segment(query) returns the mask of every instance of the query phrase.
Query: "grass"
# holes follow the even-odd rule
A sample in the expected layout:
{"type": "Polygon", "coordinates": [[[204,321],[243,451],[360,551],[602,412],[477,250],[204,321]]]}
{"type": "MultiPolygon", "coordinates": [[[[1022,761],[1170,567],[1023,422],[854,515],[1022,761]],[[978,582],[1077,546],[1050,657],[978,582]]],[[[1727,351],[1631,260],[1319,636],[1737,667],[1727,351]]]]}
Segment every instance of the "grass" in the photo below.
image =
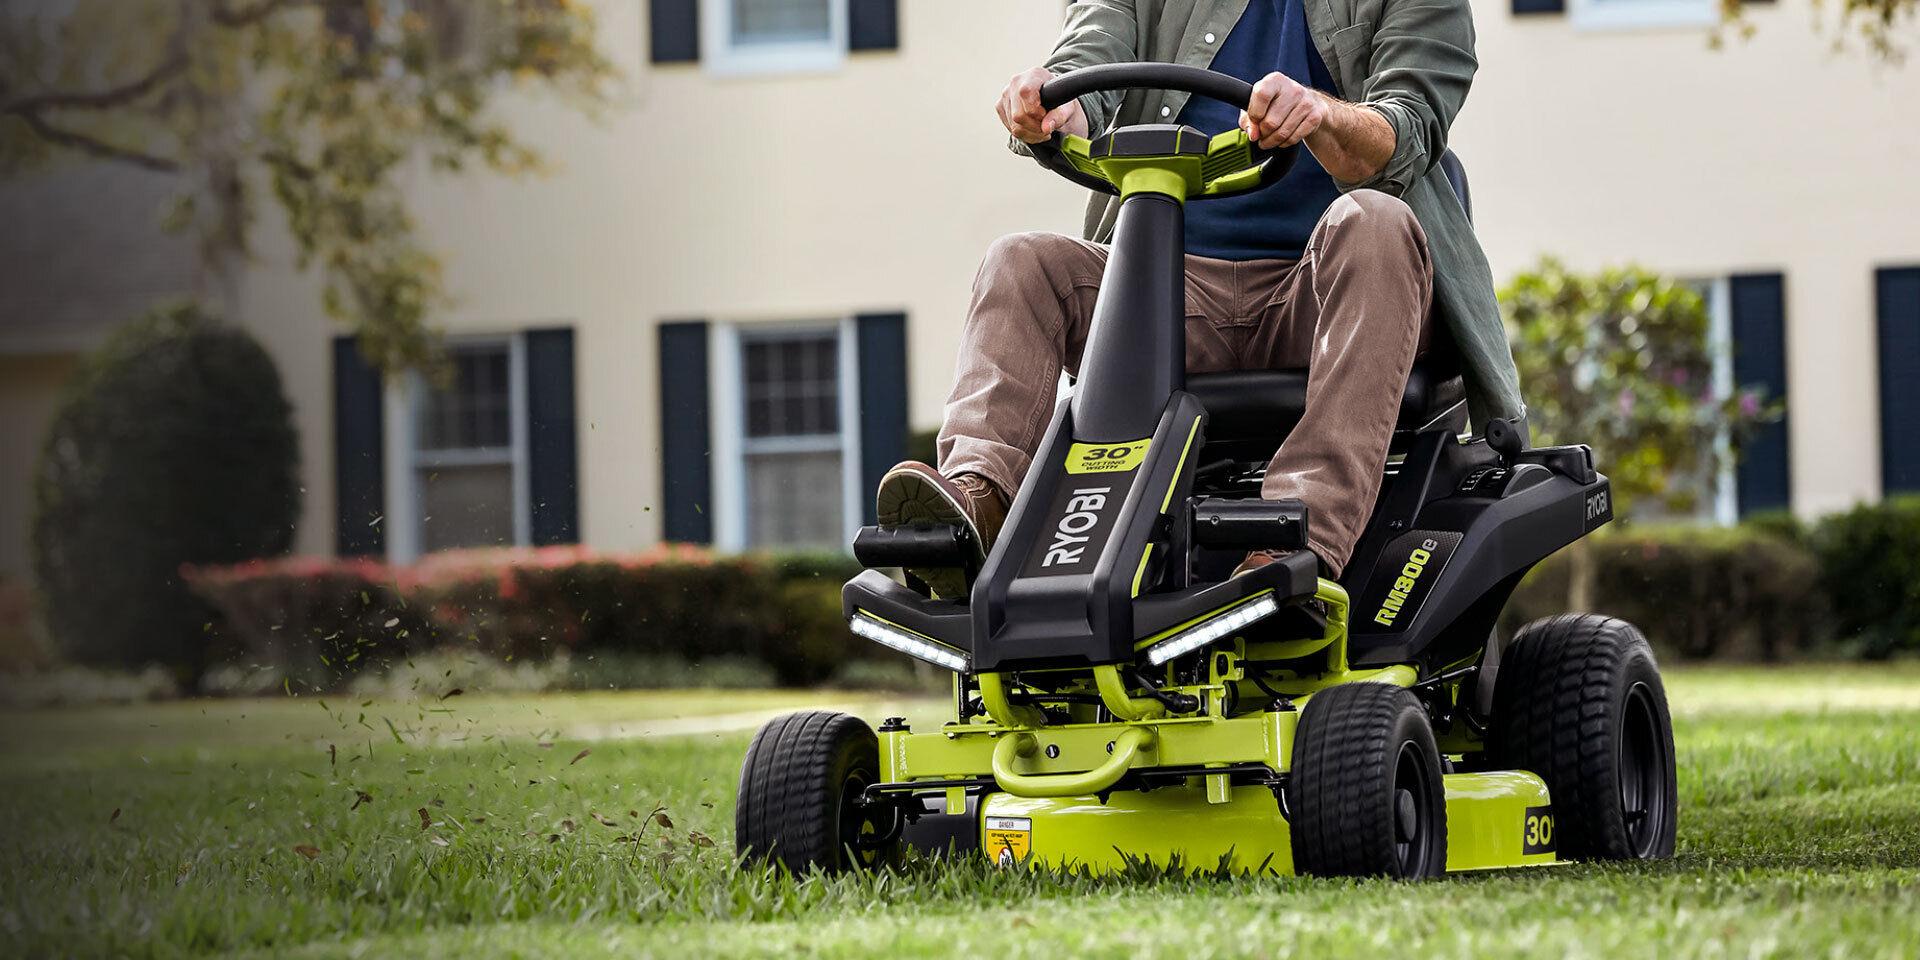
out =
{"type": "MultiPolygon", "coordinates": [[[[1672,671],[1682,802],[1679,855],[1668,864],[1576,866],[1414,884],[1142,875],[1096,879],[968,865],[913,864],[898,874],[805,880],[736,872],[731,863],[731,799],[748,729],[760,716],[809,703],[858,701],[853,695],[766,692],[602,694],[490,699],[468,695],[422,705],[298,700],[189,703],[0,715],[0,956],[786,956],[1334,956],[1913,956],[1920,941],[1920,666],[1890,667],[1672,671]],[[725,732],[668,736],[708,724],[725,732]]],[[[939,705],[868,703],[860,711],[934,718],[939,705]]]]}

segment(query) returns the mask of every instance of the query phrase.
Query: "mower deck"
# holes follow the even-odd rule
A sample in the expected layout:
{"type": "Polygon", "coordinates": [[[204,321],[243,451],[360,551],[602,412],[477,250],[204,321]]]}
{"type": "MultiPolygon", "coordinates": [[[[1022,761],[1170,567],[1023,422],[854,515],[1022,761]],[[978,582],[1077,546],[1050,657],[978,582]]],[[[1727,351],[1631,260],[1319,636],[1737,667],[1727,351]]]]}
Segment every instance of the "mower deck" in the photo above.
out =
{"type": "MultiPolygon", "coordinates": [[[[1144,791],[1116,791],[1103,803],[1095,798],[1024,798],[1002,793],[991,794],[979,805],[981,852],[1004,866],[1019,859],[1040,865],[1107,873],[1123,870],[1133,861],[1164,865],[1174,860],[1189,870],[1294,875],[1289,824],[1270,789],[1254,785],[1233,786],[1226,804],[1209,803],[1205,786],[1189,784],[1144,791]]],[[[1457,872],[1555,864],[1550,803],[1545,783],[1525,771],[1446,774],[1447,871],[1457,872]]]]}

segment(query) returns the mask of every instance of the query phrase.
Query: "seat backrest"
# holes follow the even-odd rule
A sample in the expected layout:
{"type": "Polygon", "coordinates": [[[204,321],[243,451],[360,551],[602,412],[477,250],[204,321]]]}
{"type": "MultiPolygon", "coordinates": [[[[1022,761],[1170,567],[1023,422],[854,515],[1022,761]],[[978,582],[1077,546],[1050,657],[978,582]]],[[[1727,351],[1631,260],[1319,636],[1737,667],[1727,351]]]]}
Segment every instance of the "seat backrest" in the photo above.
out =
{"type": "Polygon", "coordinates": [[[1440,160],[1440,165],[1448,180],[1463,210],[1471,223],[1473,215],[1470,190],[1464,167],[1455,153],[1450,149],[1445,152],[1440,160]]]}

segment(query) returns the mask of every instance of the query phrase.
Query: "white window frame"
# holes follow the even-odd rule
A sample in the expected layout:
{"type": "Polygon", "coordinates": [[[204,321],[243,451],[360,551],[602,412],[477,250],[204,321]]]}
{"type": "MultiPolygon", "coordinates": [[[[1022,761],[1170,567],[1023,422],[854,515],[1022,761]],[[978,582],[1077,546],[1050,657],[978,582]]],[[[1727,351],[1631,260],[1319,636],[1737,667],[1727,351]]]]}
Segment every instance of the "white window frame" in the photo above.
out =
{"type": "Polygon", "coordinates": [[[734,553],[754,547],[749,541],[751,507],[747,486],[746,456],[753,453],[837,449],[842,452],[842,551],[847,550],[864,517],[861,466],[858,339],[854,318],[823,321],[757,322],[715,322],[710,329],[709,369],[713,478],[715,493],[713,532],[715,548],[734,553]],[[837,444],[798,438],[748,439],[744,398],[744,343],[760,334],[816,334],[831,331],[838,337],[838,409],[840,428],[837,444]]]}
{"type": "MultiPolygon", "coordinates": [[[[1711,280],[1708,294],[1709,328],[1708,343],[1712,364],[1711,382],[1715,401],[1722,401],[1734,395],[1736,388],[1733,367],[1733,356],[1730,278],[1724,274],[1711,280]]],[[[1739,519],[1736,466],[1732,461],[1730,432],[1724,423],[1716,433],[1715,445],[1721,467],[1713,493],[1712,516],[1715,523],[1725,526],[1735,525],[1739,519]]]]}
{"type": "Polygon", "coordinates": [[[531,541],[530,471],[527,368],[524,336],[514,334],[502,336],[449,337],[450,346],[507,346],[509,366],[509,405],[511,441],[508,447],[469,451],[420,451],[418,417],[430,389],[423,375],[410,373],[387,389],[385,400],[385,466],[387,551],[390,563],[409,564],[421,558],[425,512],[421,472],[432,467],[512,463],[513,542],[510,546],[527,546],[531,541]]]}
{"type": "Polygon", "coordinates": [[[1568,10],[1569,23],[1577,30],[1610,31],[1693,28],[1709,27],[1718,21],[1719,9],[1716,0],[1570,0],[1568,10]]]}
{"type": "Polygon", "coordinates": [[[829,36],[821,41],[736,46],[733,42],[733,13],[731,0],[700,0],[702,64],[708,72],[719,75],[743,76],[785,74],[824,73],[839,69],[846,62],[848,50],[848,0],[829,0],[829,36]]]}

